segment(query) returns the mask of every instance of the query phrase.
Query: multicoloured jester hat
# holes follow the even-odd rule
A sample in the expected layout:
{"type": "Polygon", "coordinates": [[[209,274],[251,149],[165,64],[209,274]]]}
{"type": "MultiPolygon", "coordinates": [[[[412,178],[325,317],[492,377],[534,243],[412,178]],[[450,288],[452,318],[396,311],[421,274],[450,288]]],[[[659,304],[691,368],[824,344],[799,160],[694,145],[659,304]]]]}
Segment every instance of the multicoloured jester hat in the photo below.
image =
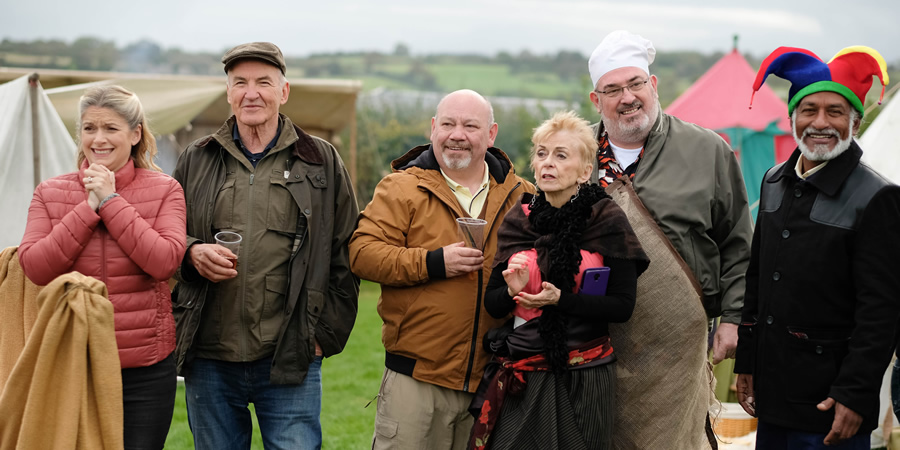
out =
{"type": "Polygon", "coordinates": [[[826,65],[818,56],[808,50],[790,47],[779,47],[763,61],[755,79],[751,99],[751,108],[753,97],[770,73],[790,81],[792,85],[789,91],[789,114],[792,114],[795,107],[805,96],[818,92],[827,91],[835,92],[845,97],[858,112],[863,116],[865,96],[872,84],[872,75],[879,77],[883,87],[879,104],[883,100],[884,88],[889,82],[886,63],[880,54],[873,49],[865,46],[852,46],[839,51],[826,65]]]}

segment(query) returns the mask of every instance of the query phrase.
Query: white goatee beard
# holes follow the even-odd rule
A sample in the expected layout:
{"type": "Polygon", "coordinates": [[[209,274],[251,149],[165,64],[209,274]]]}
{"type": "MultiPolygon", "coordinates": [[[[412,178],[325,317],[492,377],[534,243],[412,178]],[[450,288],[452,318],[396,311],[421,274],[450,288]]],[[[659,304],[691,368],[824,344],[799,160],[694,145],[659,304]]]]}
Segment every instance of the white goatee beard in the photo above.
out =
{"type": "Polygon", "coordinates": [[[471,163],[472,159],[471,153],[470,153],[458,158],[452,158],[445,154],[441,155],[444,162],[447,167],[452,170],[462,170],[468,168],[471,163]]]}
{"type": "Polygon", "coordinates": [[[839,156],[849,148],[853,138],[852,134],[848,134],[847,139],[841,139],[838,131],[832,128],[820,130],[810,126],[804,130],[801,136],[797,136],[796,126],[792,125],[794,137],[803,156],[810,161],[829,161],[839,156]],[[829,149],[827,145],[821,144],[815,145],[811,148],[804,143],[803,139],[810,134],[830,134],[836,136],[839,140],[833,149],[829,149]]]}

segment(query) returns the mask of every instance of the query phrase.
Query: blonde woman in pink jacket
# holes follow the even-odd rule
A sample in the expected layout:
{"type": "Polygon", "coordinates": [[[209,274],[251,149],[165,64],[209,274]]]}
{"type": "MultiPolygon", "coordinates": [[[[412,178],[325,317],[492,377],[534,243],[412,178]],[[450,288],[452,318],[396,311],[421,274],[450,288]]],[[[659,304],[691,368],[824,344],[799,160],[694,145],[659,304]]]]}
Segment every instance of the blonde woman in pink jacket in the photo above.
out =
{"type": "Polygon", "coordinates": [[[173,412],[176,384],[175,364],[172,354],[175,347],[175,329],[168,281],[180,263],[186,247],[186,217],[184,193],[177,181],[162,172],[152,161],[157,151],[155,140],[148,127],[140,101],[135,94],[119,86],[103,86],[88,89],[80,100],[78,128],[78,171],[44,181],[37,187],[29,210],[25,234],[18,253],[25,274],[36,284],[45,285],[61,274],[77,271],[105,282],[115,311],[115,331],[122,371],[125,449],[163,449],[173,412]]]}

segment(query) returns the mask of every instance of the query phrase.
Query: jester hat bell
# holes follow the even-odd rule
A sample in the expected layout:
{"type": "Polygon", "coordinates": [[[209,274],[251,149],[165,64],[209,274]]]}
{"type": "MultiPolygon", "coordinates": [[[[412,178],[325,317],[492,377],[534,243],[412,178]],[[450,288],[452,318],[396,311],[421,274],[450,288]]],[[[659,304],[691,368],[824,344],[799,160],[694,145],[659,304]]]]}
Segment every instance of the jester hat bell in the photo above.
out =
{"type": "Polygon", "coordinates": [[[803,97],[817,92],[830,91],[841,95],[863,116],[865,97],[873,82],[871,77],[877,76],[883,85],[879,105],[884,95],[884,88],[889,82],[886,62],[878,52],[866,46],[852,46],[839,51],[827,64],[809,50],[790,47],[780,47],[770,54],[762,63],[753,85],[753,95],[758,91],[769,74],[773,74],[791,82],[788,105],[790,115],[803,97]]]}

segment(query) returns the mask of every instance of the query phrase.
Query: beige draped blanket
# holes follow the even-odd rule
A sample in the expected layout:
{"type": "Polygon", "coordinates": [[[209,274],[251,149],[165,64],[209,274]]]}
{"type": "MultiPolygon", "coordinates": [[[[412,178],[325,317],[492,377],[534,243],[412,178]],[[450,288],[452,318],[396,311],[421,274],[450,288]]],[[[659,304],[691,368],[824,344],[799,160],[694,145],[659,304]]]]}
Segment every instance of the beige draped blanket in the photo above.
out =
{"type": "Polygon", "coordinates": [[[610,324],[610,335],[617,357],[617,392],[614,449],[702,449],[710,447],[705,430],[707,413],[714,398],[712,387],[714,380],[707,356],[707,318],[701,302],[700,288],[686,265],[635,193],[630,183],[623,177],[607,187],[607,191],[624,211],[650,260],[650,267],[638,278],[636,306],[631,319],[624,324],[610,324]]]}
{"type": "MultiPolygon", "coordinates": [[[[123,448],[123,426],[121,370],[114,330],[113,307],[108,298],[106,286],[98,280],[74,272],[58,277],[41,291],[37,298],[38,313],[22,350],[0,394],[0,450],[27,449],[83,449],[98,450],[123,448]]],[[[4,314],[1,319],[5,328],[7,318],[4,314]]],[[[3,297],[0,302],[5,303],[9,300],[3,297]]],[[[9,309],[4,305],[3,314],[9,309]]]]}
{"type": "Polygon", "coordinates": [[[17,246],[5,248],[0,254],[0,393],[24,347],[26,339],[30,333],[38,314],[37,296],[42,288],[34,284],[26,277],[19,264],[17,246]]]}

